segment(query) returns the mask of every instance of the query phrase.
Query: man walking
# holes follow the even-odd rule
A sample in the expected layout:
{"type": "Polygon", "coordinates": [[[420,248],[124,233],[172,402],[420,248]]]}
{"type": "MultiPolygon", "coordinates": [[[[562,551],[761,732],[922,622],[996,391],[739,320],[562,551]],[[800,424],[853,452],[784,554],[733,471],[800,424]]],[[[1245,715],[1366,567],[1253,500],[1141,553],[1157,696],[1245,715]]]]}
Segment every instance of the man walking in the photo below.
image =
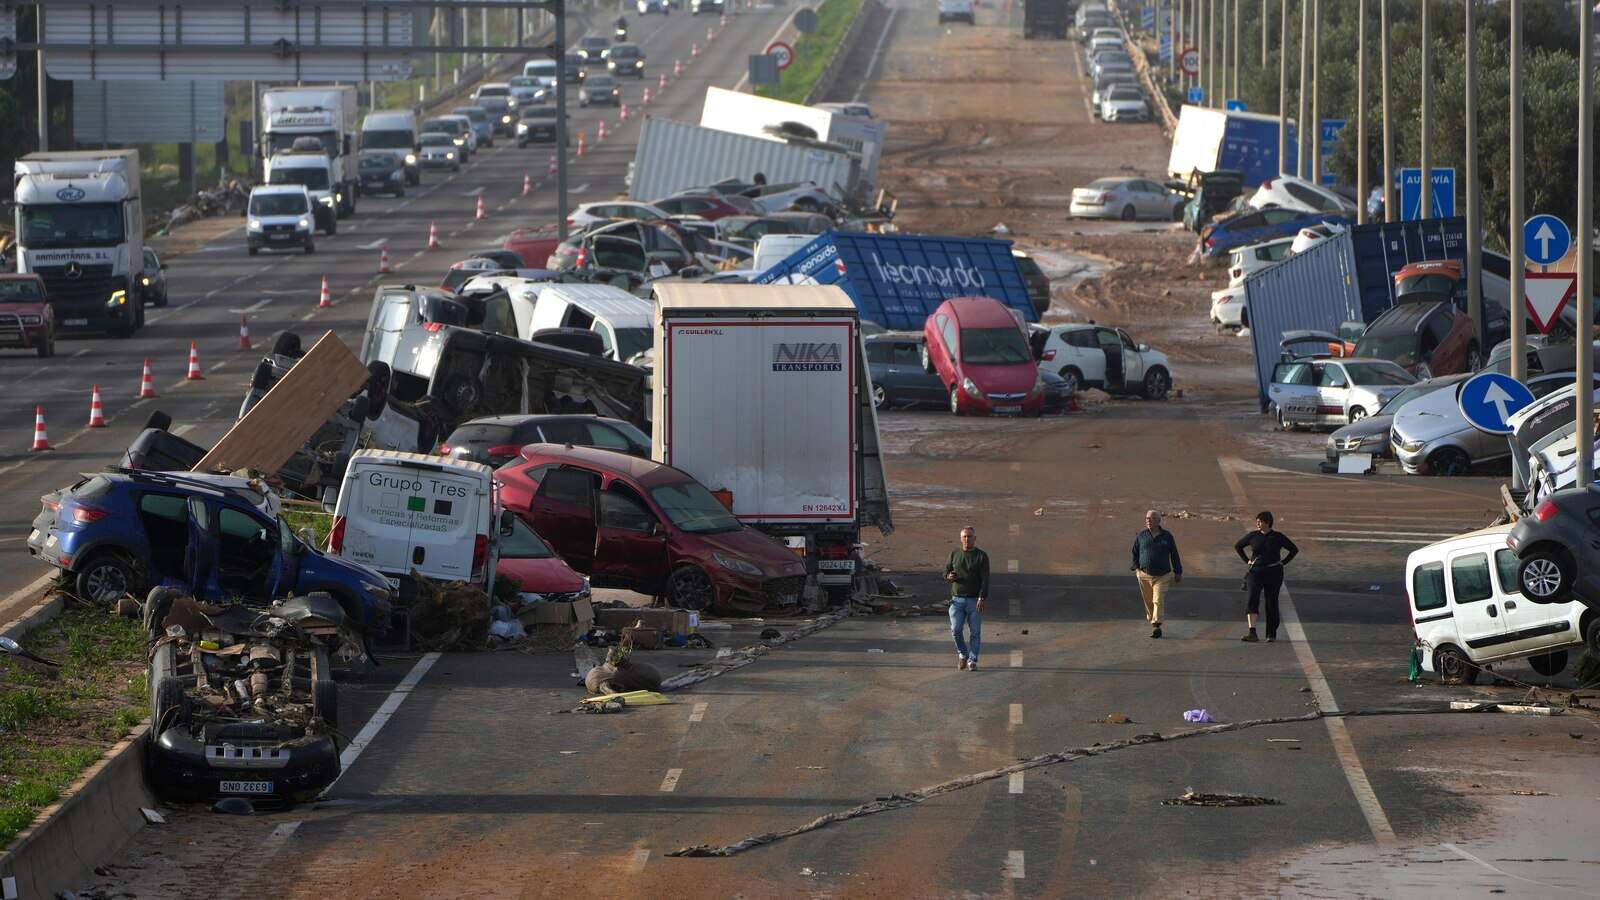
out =
{"type": "Polygon", "coordinates": [[[966,525],[959,533],[961,548],[952,552],[945,568],[945,578],[951,585],[951,600],[949,608],[950,625],[958,656],[958,669],[976,671],[980,648],[981,630],[981,613],[985,607],[989,586],[990,566],[987,554],[977,547],[975,528],[966,525]],[[970,648],[963,634],[970,628],[970,648]]]}
{"type": "Polygon", "coordinates": [[[1182,574],[1181,560],[1173,536],[1161,527],[1162,514],[1152,509],[1145,513],[1145,528],[1136,535],[1133,543],[1131,569],[1135,571],[1144,605],[1147,621],[1152,627],[1151,638],[1162,638],[1162,610],[1168,590],[1173,583],[1181,582],[1182,574]]]}
{"type": "Polygon", "coordinates": [[[1246,642],[1257,642],[1256,618],[1261,611],[1261,600],[1265,600],[1265,628],[1267,642],[1275,642],[1279,621],[1279,595],[1284,579],[1284,567],[1298,555],[1298,548],[1286,535],[1273,530],[1274,516],[1270,511],[1262,511],[1256,516],[1254,530],[1235,543],[1235,550],[1248,567],[1245,582],[1247,593],[1247,633],[1240,639],[1246,642]],[[1286,550],[1287,556],[1280,556],[1286,550]]]}

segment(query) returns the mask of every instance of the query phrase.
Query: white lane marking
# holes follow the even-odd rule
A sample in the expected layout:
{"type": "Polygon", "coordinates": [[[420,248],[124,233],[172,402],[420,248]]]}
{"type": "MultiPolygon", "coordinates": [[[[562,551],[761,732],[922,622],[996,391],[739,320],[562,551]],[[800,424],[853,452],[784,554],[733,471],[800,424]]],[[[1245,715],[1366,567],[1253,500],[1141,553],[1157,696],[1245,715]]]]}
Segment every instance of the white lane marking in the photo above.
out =
{"type": "Polygon", "coordinates": [[[708,707],[708,702],[699,702],[694,704],[689,719],[689,723],[695,723],[702,722],[708,707]]]}
{"type": "Polygon", "coordinates": [[[421,657],[408,673],[396,686],[340,755],[341,772],[339,777],[322,792],[325,797],[349,771],[359,757],[441,656],[440,652],[430,652],[421,657]]]}
{"type": "Polygon", "coordinates": [[[171,429],[171,433],[175,436],[183,436],[195,430],[199,426],[194,423],[185,423],[171,429]]]}
{"type": "Polygon", "coordinates": [[[235,309],[229,309],[228,312],[234,314],[249,314],[260,310],[273,302],[273,298],[263,298],[246,307],[235,309]]]}
{"type": "Polygon", "coordinates": [[[1024,772],[1013,772],[1009,777],[1009,793],[1015,795],[1020,795],[1024,793],[1024,772]]]}
{"type": "Polygon", "coordinates": [[[1555,888],[1579,894],[1581,896],[1598,896],[1595,894],[1556,884],[1531,879],[1508,872],[1490,863],[1453,843],[1445,842],[1441,846],[1474,863],[1493,873],[1525,883],[1548,888],[1555,888]]]}
{"type": "Polygon", "coordinates": [[[1020,536],[1020,524],[1013,523],[1008,526],[1008,533],[1012,536],[1020,536]]]}
{"type": "Polygon", "coordinates": [[[383,238],[379,238],[359,247],[359,249],[366,250],[372,250],[379,249],[388,243],[389,239],[385,237],[383,238]]]}
{"type": "Polygon", "coordinates": [[[1010,655],[1009,666],[1013,668],[1021,668],[1023,665],[1023,651],[1019,650],[1011,650],[1010,655]]]}
{"type": "Polygon", "coordinates": [[[479,187],[464,193],[461,196],[468,197],[476,197],[481,195],[485,192],[483,187],[479,187]]]}
{"type": "Polygon", "coordinates": [[[1023,725],[1023,705],[1019,703],[1012,703],[1009,708],[1009,725],[1014,727],[1023,725]]]}
{"type": "Polygon", "coordinates": [[[1019,561],[1015,559],[1008,559],[1006,564],[1007,572],[1014,574],[1019,572],[1019,561]]]}
{"type": "MultiPolygon", "coordinates": [[[[1324,542],[1359,543],[1398,544],[1415,545],[1426,542],[1417,538],[1401,539],[1375,539],[1331,537],[1319,537],[1312,535],[1306,539],[1313,539],[1324,542]]],[[[1450,535],[1442,535],[1446,537],[1450,535]]]]}
{"type": "Polygon", "coordinates": [[[1093,118],[1093,108],[1089,97],[1086,95],[1082,97],[1087,117],[1092,120],[1093,118]]]}
{"type": "Polygon", "coordinates": [[[586,191],[590,188],[591,184],[586,182],[569,189],[569,194],[580,194],[586,191]]]}
{"type": "Polygon", "coordinates": [[[305,314],[300,317],[298,321],[307,321],[311,319],[317,314],[313,311],[305,314]]]}
{"type": "Polygon", "coordinates": [[[638,873],[643,871],[651,854],[651,850],[646,849],[635,851],[631,858],[628,867],[630,873],[638,873]]]}
{"type": "Polygon", "coordinates": [[[213,373],[219,370],[227,364],[227,360],[224,360],[215,364],[206,370],[209,373],[213,373]]]}
{"type": "Polygon", "coordinates": [[[1020,597],[1011,597],[1009,605],[1008,615],[1012,617],[1018,617],[1022,614],[1021,609],[1021,602],[1020,597]]]}
{"type": "Polygon", "coordinates": [[[83,348],[71,354],[69,358],[77,358],[89,353],[91,348],[83,348]]]}
{"type": "Polygon", "coordinates": [[[673,768],[668,770],[664,779],[660,787],[660,792],[674,792],[684,769],[680,768],[673,768]]]}
{"type": "Polygon", "coordinates": [[[262,842],[269,853],[277,849],[295,835],[303,823],[300,819],[278,824],[262,842]]]}
{"type": "Polygon", "coordinates": [[[1025,874],[1024,850],[1010,850],[1008,854],[1005,869],[1006,877],[1014,879],[1023,879],[1025,874]]]}

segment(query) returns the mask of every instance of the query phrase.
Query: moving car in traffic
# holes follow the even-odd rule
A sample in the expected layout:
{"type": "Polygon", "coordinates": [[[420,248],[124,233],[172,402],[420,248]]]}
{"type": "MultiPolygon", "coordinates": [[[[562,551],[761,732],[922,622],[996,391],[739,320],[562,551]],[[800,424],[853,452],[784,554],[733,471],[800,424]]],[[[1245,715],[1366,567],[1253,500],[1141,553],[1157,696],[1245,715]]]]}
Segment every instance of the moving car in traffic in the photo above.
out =
{"type": "Polygon", "coordinates": [[[53,355],[55,346],[54,313],[48,301],[44,281],[36,274],[0,274],[0,346],[34,350],[39,358],[47,358],[53,355]]]}
{"type": "MultiPolygon", "coordinates": [[[[313,227],[316,222],[315,205],[309,192],[303,185],[262,185],[254,188],[246,205],[246,225],[247,253],[255,256],[261,249],[279,247],[303,250],[307,255],[315,252],[313,227]]],[[[330,211],[324,214],[329,221],[333,218],[330,211]]]]}

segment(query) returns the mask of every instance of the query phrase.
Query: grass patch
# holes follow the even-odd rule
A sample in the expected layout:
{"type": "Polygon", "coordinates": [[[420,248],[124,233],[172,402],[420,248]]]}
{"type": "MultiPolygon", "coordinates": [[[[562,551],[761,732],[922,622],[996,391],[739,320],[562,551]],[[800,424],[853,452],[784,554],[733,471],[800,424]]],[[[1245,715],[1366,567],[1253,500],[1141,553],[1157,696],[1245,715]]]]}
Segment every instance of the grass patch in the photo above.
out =
{"type": "Polygon", "coordinates": [[[138,621],[117,618],[99,610],[68,609],[62,616],[30,635],[24,645],[37,655],[61,663],[59,670],[0,655],[0,846],[6,845],[87,768],[147,715],[146,638],[138,621]]]}
{"type": "Polygon", "coordinates": [[[760,96],[802,104],[833,57],[844,34],[859,12],[863,0],[825,0],[817,9],[818,26],[813,33],[803,36],[795,43],[795,57],[790,66],[780,72],[780,85],[762,85],[756,92],[760,96]]]}
{"type": "Polygon", "coordinates": [[[284,503],[281,509],[282,518],[288,523],[294,533],[298,534],[302,528],[310,528],[316,536],[314,546],[325,547],[332,527],[332,515],[323,511],[315,505],[307,505],[284,503]]]}

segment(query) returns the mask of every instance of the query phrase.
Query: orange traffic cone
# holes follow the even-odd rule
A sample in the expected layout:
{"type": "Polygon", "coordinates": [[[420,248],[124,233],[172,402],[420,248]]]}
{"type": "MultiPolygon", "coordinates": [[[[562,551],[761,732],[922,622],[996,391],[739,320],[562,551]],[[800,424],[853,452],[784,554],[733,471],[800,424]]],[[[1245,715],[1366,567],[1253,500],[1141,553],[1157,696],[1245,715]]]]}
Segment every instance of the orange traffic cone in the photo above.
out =
{"type": "Polygon", "coordinates": [[[238,350],[243,351],[251,351],[253,348],[249,334],[247,314],[242,314],[240,319],[239,340],[238,350]]]}
{"type": "Polygon", "coordinates": [[[675,78],[681,76],[682,68],[681,60],[675,58],[673,65],[673,77],[675,78]]]}
{"type": "Polygon", "coordinates": [[[318,308],[327,308],[333,305],[328,281],[328,277],[325,275],[322,277],[318,308]]]}
{"type": "Polygon", "coordinates": [[[153,379],[153,376],[149,359],[145,358],[143,362],[143,366],[139,396],[142,399],[155,398],[157,395],[153,379]]]}
{"type": "Polygon", "coordinates": [[[597,144],[603,142],[606,137],[606,125],[604,119],[597,124],[597,144]]]}
{"type": "Polygon", "coordinates": [[[556,155],[552,154],[549,159],[547,174],[553,176],[558,173],[558,163],[556,155]]]}
{"type": "Polygon", "coordinates": [[[667,77],[664,71],[663,73],[659,73],[658,82],[658,91],[664,91],[667,85],[667,77]]]}
{"type": "Polygon", "coordinates": [[[531,175],[525,171],[522,189],[522,196],[529,196],[532,192],[532,188],[531,175]]]}
{"type": "Polygon", "coordinates": [[[691,46],[691,57],[693,58],[698,57],[699,53],[699,49],[698,42],[693,42],[691,46]]]}
{"type": "Polygon", "coordinates": [[[379,274],[388,274],[392,272],[391,261],[385,244],[380,249],[380,259],[378,271],[379,274]]]}
{"type": "Polygon", "coordinates": [[[44,418],[44,411],[42,406],[36,406],[36,417],[32,447],[31,451],[46,451],[51,449],[47,436],[44,418]]]}
{"type": "Polygon", "coordinates": [[[477,196],[474,220],[482,220],[486,218],[484,203],[482,193],[477,196]]]}
{"type": "Polygon", "coordinates": [[[90,415],[87,427],[92,428],[103,428],[107,426],[100,393],[97,383],[92,389],[90,415]]]}
{"type": "Polygon", "coordinates": [[[642,105],[647,106],[651,104],[651,91],[647,86],[643,88],[642,105]]]}
{"type": "Polygon", "coordinates": [[[708,44],[714,40],[715,34],[714,30],[708,27],[706,35],[706,39],[708,44]]]}
{"type": "Polygon", "coordinates": [[[440,244],[438,236],[438,232],[436,222],[430,221],[430,225],[427,245],[427,249],[432,250],[440,249],[440,244]]]}
{"type": "Polygon", "coordinates": [[[580,132],[578,141],[576,154],[578,158],[584,158],[586,151],[586,147],[585,136],[583,132],[580,132]]]}
{"type": "Polygon", "coordinates": [[[203,380],[203,375],[200,370],[197,346],[195,342],[191,341],[191,346],[189,356],[188,367],[186,375],[186,380],[203,380]]]}

